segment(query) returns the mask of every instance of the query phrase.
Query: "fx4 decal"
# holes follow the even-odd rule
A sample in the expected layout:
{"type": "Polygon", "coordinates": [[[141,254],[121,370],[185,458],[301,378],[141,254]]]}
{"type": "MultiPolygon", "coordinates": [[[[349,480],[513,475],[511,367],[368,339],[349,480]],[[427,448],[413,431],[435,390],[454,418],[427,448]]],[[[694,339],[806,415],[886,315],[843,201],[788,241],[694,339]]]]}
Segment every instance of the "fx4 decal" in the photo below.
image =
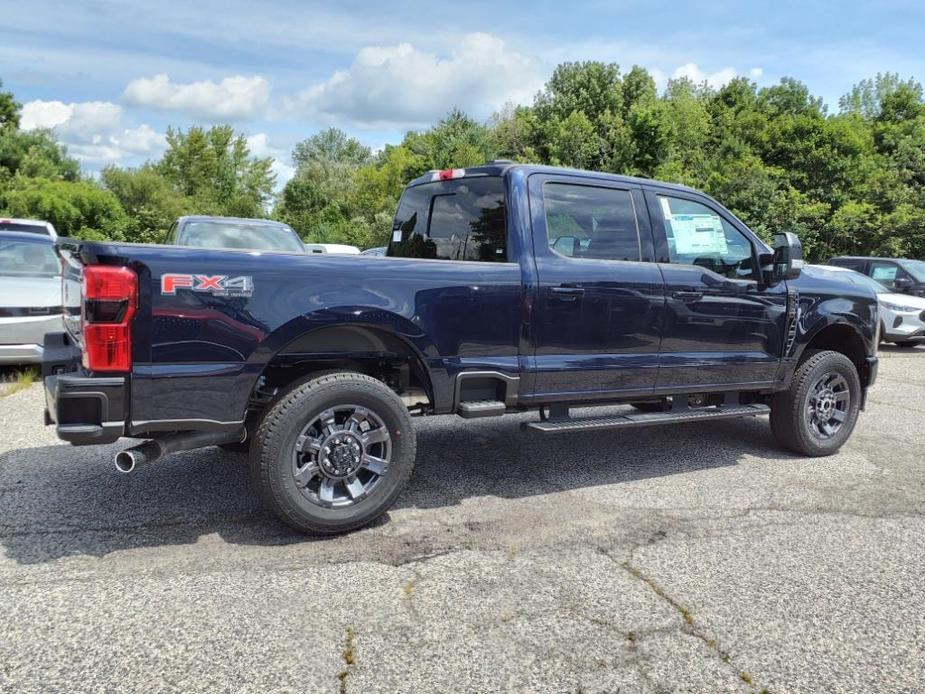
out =
{"type": "Polygon", "coordinates": [[[178,289],[190,289],[195,292],[206,292],[217,296],[248,297],[253,293],[253,280],[251,276],[239,276],[231,277],[224,275],[215,275],[183,274],[169,273],[161,276],[161,295],[175,295],[178,289]]]}

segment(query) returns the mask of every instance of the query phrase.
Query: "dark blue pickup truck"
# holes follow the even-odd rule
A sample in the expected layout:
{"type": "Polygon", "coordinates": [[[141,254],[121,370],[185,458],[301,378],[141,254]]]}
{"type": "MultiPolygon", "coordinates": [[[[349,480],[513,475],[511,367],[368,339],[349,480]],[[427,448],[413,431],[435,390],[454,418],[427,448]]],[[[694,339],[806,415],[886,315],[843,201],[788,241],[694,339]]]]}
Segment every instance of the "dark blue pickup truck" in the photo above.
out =
{"type": "Polygon", "coordinates": [[[43,371],[47,400],[46,420],[62,439],[77,444],[109,444],[124,436],[149,439],[116,455],[116,467],[125,473],[171,452],[212,445],[249,450],[257,489],[278,516],[299,529],[317,533],[342,532],[368,523],[390,507],[411,475],[415,454],[414,416],[451,415],[476,419],[534,410],[538,416],[523,425],[531,435],[551,435],[770,414],[771,429],[783,446],[809,456],[832,454],[847,441],[877,371],[877,299],[860,286],[803,270],[799,240],[785,232],[769,247],[715,200],[691,188],[613,175],[494,162],[481,167],[432,172],[409,184],[400,201],[386,257],[349,257],[66,241],[58,245],[64,263],[65,333],[47,335],[43,371]],[[602,414],[582,415],[581,407],[625,405],[602,414]]]}

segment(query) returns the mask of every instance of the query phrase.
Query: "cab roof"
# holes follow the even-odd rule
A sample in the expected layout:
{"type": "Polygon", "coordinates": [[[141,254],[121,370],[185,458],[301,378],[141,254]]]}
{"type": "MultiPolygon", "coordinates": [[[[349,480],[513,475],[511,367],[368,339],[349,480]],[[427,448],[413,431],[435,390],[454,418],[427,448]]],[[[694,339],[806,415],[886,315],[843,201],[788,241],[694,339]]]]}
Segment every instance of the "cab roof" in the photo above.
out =
{"type": "Polygon", "coordinates": [[[177,223],[215,221],[234,222],[234,223],[271,225],[289,227],[285,222],[281,222],[277,220],[252,218],[245,218],[222,216],[198,215],[187,215],[179,218],[177,223]]]}
{"type": "Polygon", "coordinates": [[[502,176],[511,171],[519,170],[526,174],[543,173],[551,175],[562,174],[572,175],[634,185],[656,185],[663,188],[705,195],[702,191],[683,185],[644,178],[604,172],[599,172],[547,165],[519,164],[506,160],[494,160],[483,165],[456,169],[432,170],[412,181],[407,185],[414,186],[439,181],[474,176],[502,176]]]}

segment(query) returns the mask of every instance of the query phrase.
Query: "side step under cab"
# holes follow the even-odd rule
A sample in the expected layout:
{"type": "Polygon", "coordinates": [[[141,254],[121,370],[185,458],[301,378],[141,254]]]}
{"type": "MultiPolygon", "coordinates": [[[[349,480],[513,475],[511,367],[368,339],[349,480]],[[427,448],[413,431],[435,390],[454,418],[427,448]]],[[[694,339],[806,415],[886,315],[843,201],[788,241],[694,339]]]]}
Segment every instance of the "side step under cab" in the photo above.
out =
{"type": "Polygon", "coordinates": [[[474,418],[500,416],[506,413],[506,405],[503,401],[483,400],[478,401],[468,401],[459,403],[457,414],[463,418],[474,418]]]}
{"type": "Polygon", "coordinates": [[[524,428],[538,431],[544,434],[552,434],[566,432],[651,426],[663,424],[734,418],[769,414],[770,408],[763,404],[748,404],[746,405],[716,406],[697,408],[682,408],[678,411],[668,412],[619,414],[603,417],[570,418],[567,414],[523,424],[524,428]]]}

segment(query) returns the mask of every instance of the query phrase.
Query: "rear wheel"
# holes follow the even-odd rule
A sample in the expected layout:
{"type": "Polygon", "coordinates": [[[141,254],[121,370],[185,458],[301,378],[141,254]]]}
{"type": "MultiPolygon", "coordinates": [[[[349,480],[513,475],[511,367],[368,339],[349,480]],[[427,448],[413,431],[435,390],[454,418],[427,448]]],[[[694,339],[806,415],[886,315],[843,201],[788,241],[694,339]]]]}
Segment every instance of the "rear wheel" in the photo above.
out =
{"type": "Polygon", "coordinates": [[[278,401],[263,418],[251,445],[251,462],[257,488],[266,505],[288,524],[301,531],[322,534],[345,532],[365,525],[377,518],[393,504],[410,477],[415,457],[415,440],[410,417],[400,398],[382,382],[356,372],[323,375],[298,386],[278,401]]]}
{"type": "Polygon", "coordinates": [[[851,435],[858,416],[861,394],[861,384],[855,365],[843,354],[832,351],[813,351],[807,355],[794,374],[789,390],[779,393],[773,399],[770,419],[772,431],[779,443],[796,452],[809,456],[824,456],[836,453],[851,435]]]}

